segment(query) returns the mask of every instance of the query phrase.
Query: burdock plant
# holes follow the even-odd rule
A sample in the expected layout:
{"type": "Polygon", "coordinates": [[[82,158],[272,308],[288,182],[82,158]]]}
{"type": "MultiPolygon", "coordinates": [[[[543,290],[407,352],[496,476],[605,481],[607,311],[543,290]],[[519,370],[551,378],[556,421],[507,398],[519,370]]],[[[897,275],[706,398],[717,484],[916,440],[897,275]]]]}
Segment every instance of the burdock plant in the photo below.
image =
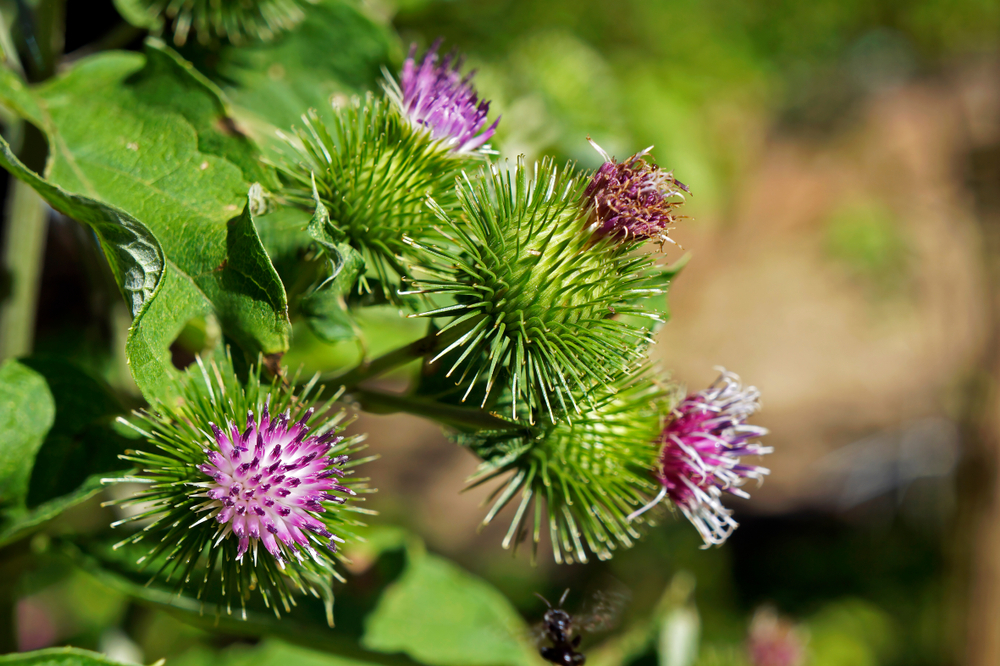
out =
{"type": "MultiPolygon", "coordinates": [[[[449,210],[455,207],[454,182],[461,171],[483,160],[491,151],[486,143],[495,132],[498,120],[488,125],[489,103],[478,98],[469,75],[460,76],[461,59],[453,54],[440,58],[437,42],[418,63],[412,48],[398,82],[386,71],[383,85],[385,96],[371,94],[334,106],[332,120],[326,120],[314,110],[303,116],[302,125],[289,140],[296,154],[281,168],[289,184],[288,197],[306,207],[314,207],[316,195],[329,213],[328,232],[336,242],[346,242],[362,255],[366,266],[388,298],[396,298],[400,277],[407,274],[406,262],[414,257],[403,237],[424,238],[433,233],[433,218],[425,202],[432,197],[439,206],[449,210]]],[[[363,291],[372,287],[363,273],[358,287],[363,291]]]]}
{"type": "Polygon", "coordinates": [[[478,403],[485,405],[498,384],[505,384],[510,394],[510,418],[534,420],[538,411],[554,422],[557,414],[579,413],[593,388],[609,385],[616,377],[633,372],[651,341],[648,328],[637,324],[635,318],[661,322],[663,315],[643,304],[644,299],[664,292],[664,287],[651,279],[652,259],[638,250],[641,240],[602,233],[589,219],[593,206],[585,193],[587,181],[568,167],[561,169],[546,159],[529,166],[519,160],[512,170],[492,165],[473,180],[467,174],[457,191],[461,210],[453,212],[431,202],[448,243],[437,245],[407,238],[407,243],[424,253],[411,293],[451,301],[418,316],[448,318],[439,331],[442,349],[434,356],[448,366],[447,376],[455,375],[457,384],[466,386],[465,398],[479,386],[478,403]]]}
{"type": "Polygon", "coordinates": [[[225,39],[237,44],[249,41],[266,41],[298,24],[305,17],[304,6],[309,0],[132,0],[152,19],[169,20],[172,24],[174,42],[179,45],[185,44],[193,30],[199,42],[206,43],[219,39],[225,39]]]}
{"type": "Polygon", "coordinates": [[[332,602],[332,578],[341,579],[334,566],[339,544],[352,537],[364,510],[353,503],[369,490],[364,479],[353,477],[354,467],[366,461],[353,457],[362,447],[358,437],[342,437],[344,411],[332,411],[332,399],[317,403],[314,396],[322,390],[313,379],[295,393],[276,381],[262,384],[258,365],[244,386],[233,374],[230,363],[205,363],[199,358],[198,369],[185,377],[178,404],[157,403],[124,422],[146,438],[148,447],[122,456],[137,466],[136,472],[123,480],[146,485],[121,505],[139,509],[116,524],[150,523],[117,545],[149,543],[149,550],[138,562],[154,569],[154,578],[175,582],[179,588],[192,586],[201,600],[217,575],[221,584],[221,598],[214,600],[231,611],[234,598],[243,608],[255,589],[275,612],[291,610],[293,588],[332,602]]]}
{"type": "Polygon", "coordinates": [[[572,418],[502,431],[482,431],[457,438],[483,460],[469,485],[476,486],[501,478],[505,479],[492,494],[492,504],[482,524],[489,524],[505,506],[514,502],[517,507],[502,547],[516,547],[521,540],[530,540],[533,554],[543,533],[548,534],[557,563],[588,562],[588,552],[607,560],[615,549],[631,547],[640,536],[637,526],[628,517],[656,487],[653,481],[657,451],[656,439],[660,431],[664,414],[669,412],[673,393],[646,370],[635,376],[623,376],[584,403],[586,407],[572,418]]]}
{"type": "MultiPolygon", "coordinates": [[[[150,591],[128,583],[120,587],[140,601],[170,605],[181,617],[198,605],[243,616],[263,631],[253,611],[265,605],[284,617],[304,595],[321,598],[332,625],[333,586],[349,556],[367,584],[395,586],[363,593],[379,607],[341,638],[312,627],[307,607],[291,628],[266,629],[312,647],[348,645],[357,663],[386,660],[358,648],[400,653],[415,661],[457,663],[414,647],[386,618],[418,619],[411,608],[435,608],[441,585],[475,592],[449,595],[482,606],[482,583],[451,575],[411,538],[375,530],[364,548],[367,481],[357,476],[363,443],[346,432],[348,409],[409,413],[438,422],[481,463],[470,484],[491,486],[483,524],[511,518],[502,546],[538,549],[547,538],[560,564],[607,558],[634,545],[669,506],[692,522],[708,546],[722,544],[737,524],[725,501],[768,473],[755,458],[771,451],[757,442],[765,430],[749,423],[759,406],[758,393],[727,372],[710,388],[686,396],[649,360],[678,265],[664,260],[689,189],[645,149],[620,160],[601,148],[593,171],[542,156],[495,159],[499,117],[476,89],[473,73],[458,54],[412,48],[397,72],[386,69],[396,40],[391,26],[352,0],[115,0],[133,26],[171,32],[182,54],[153,38],[142,51],[115,52],[110,45],[136,39],[134,29],[116,29],[60,59],[61,0],[3,3],[5,68],[0,84],[5,131],[0,140],[0,165],[18,180],[10,183],[0,272],[14,289],[0,299],[0,423],[10,424],[0,441],[0,565],[5,574],[30,567],[30,552],[52,547],[127,580],[148,576],[150,591]],[[80,282],[101,289],[112,275],[132,320],[98,349],[81,339],[64,350],[114,379],[114,389],[65,361],[30,357],[45,230],[52,209],[89,227],[73,256],[107,259],[108,266],[80,282]],[[101,478],[117,483],[115,532],[48,519],[93,495],[101,478]],[[125,438],[114,419],[142,399],[147,406],[123,420],[139,437],[125,438]],[[309,111],[306,105],[332,91],[358,91],[309,111]],[[322,369],[317,378],[288,371],[289,359],[322,369]],[[387,551],[405,542],[407,564],[387,551]],[[302,121],[284,127],[289,106],[302,121]],[[285,142],[270,141],[278,122],[285,142]],[[368,347],[391,350],[369,358],[368,347]]],[[[519,660],[496,641],[475,641],[493,654],[462,645],[461,664],[519,660]]],[[[0,615],[20,609],[20,580],[0,583],[0,615]]],[[[118,324],[126,310],[108,307],[88,313],[89,328],[118,324]]],[[[17,651],[16,632],[0,626],[0,646],[17,651]]],[[[97,293],[95,302],[110,304],[119,294],[97,293]]]]}

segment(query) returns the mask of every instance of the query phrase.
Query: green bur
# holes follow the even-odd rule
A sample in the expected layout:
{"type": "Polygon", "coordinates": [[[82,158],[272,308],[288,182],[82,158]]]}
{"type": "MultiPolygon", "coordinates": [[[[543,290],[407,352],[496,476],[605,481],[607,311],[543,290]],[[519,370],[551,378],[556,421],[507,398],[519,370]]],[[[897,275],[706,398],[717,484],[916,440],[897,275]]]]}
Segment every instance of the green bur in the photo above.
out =
{"type": "Polygon", "coordinates": [[[546,524],[556,563],[588,562],[587,550],[603,560],[610,559],[616,547],[630,548],[640,536],[637,526],[643,519],[630,523],[626,517],[656,491],[655,470],[659,451],[658,438],[673,400],[671,391],[650,378],[648,371],[635,376],[623,377],[594,396],[587,407],[571,421],[565,420],[535,428],[458,436],[458,440],[484,460],[470,482],[473,487],[510,474],[492,495],[496,498],[482,524],[487,525],[520,493],[517,508],[502,547],[515,546],[530,534],[534,554],[546,524]]]}
{"type": "Polygon", "coordinates": [[[427,130],[413,127],[390,102],[370,94],[363,99],[356,98],[344,105],[334,105],[333,122],[324,121],[314,110],[303,116],[303,127],[295,129],[296,138],[288,140],[298,153],[292,162],[280,168],[289,185],[288,197],[307,209],[313,206],[313,177],[318,198],[328,210],[330,231],[335,241],[348,243],[363,256],[367,270],[359,279],[358,292],[375,290],[368,278],[375,278],[385,298],[396,301],[401,278],[409,273],[407,264],[416,259],[416,254],[403,237],[423,239],[440,237],[434,228],[434,217],[426,203],[432,197],[444,210],[453,210],[457,205],[454,182],[462,170],[482,161],[483,152],[456,154],[442,141],[433,139],[427,130]]]}
{"type": "MultiPolygon", "coordinates": [[[[246,618],[247,605],[255,591],[275,614],[292,611],[295,591],[322,599],[326,606],[328,624],[333,625],[333,578],[344,581],[333,565],[342,556],[325,548],[313,548],[281,563],[255,543],[241,560],[238,555],[238,539],[231,534],[221,537],[220,525],[203,508],[212,501],[204,494],[212,479],[198,466],[208,461],[208,449],[219,449],[209,424],[215,424],[224,430],[244,430],[248,411],[258,417],[266,404],[278,423],[280,414],[292,424],[304,416],[312,438],[343,430],[346,413],[332,411],[337,395],[326,399],[317,398],[322,391],[315,378],[294,393],[278,378],[262,382],[260,362],[251,369],[245,384],[235,375],[228,355],[219,363],[200,360],[179,379],[179,401],[153,403],[149,411],[135,412],[131,421],[121,421],[146,439],[144,450],[129,451],[121,458],[136,465],[131,475],[103,481],[144,484],[133,496],[110,503],[136,509],[112,527],[148,522],[113,548],[138,557],[138,564],[152,573],[149,583],[164,587],[173,586],[178,594],[190,588],[201,602],[232,614],[234,602],[246,618]]],[[[331,532],[349,540],[357,540],[356,529],[364,524],[358,516],[373,513],[357,505],[360,497],[351,497],[345,505],[328,504],[316,516],[331,532]]],[[[360,496],[370,492],[366,479],[351,475],[355,467],[373,459],[352,457],[343,467],[349,472],[342,482],[360,496]]],[[[364,448],[362,435],[343,438],[330,448],[329,457],[355,454],[364,448]]],[[[267,433],[260,432],[259,447],[276,429],[272,427],[267,433]]],[[[260,454],[255,447],[245,460],[260,454]]],[[[259,488],[244,479],[244,488],[259,488]]]]}
{"type": "Polygon", "coordinates": [[[448,377],[460,370],[456,384],[467,387],[463,401],[478,387],[485,407],[498,383],[508,386],[510,416],[535,422],[537,412],[545,412],[554,423],[558,415],[578,414],[593,389],[610,385],[615,378],[634,369],[644,356],[646,345],[652,341],[648,329],[635,324],[634,316],[662,322],[663,316],[642,306],[643,298],[665,293],[665,287],[648,278],[653,261],[637,252],[639,244],[594,234],[583,197],[585,178],[555,167],[548,158],[530,168],[519,161],[514,171],[502,171],[494,165],[474,181],[465,174],[457,192],[461,212],[453,212],[436,201],[430,203],[441,222],[448,242],[438,245],[406,239],[426,257],[411,293],[446,298],[452,303],[420,314],[425,317],[453,317],[440,331],[442,351],[434,358],[449,366],[448,377]]]}

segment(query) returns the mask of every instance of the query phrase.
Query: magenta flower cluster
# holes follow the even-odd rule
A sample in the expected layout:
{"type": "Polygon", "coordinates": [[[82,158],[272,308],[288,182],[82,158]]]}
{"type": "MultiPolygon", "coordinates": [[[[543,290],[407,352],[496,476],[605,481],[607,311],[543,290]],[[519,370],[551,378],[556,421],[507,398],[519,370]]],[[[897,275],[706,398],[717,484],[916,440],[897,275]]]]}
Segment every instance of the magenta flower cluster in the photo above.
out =
{"type": "Polygon", "coordinates": [[[740,487],[749,479],[760,480],[770,472],[767,468],[742,462],[743,457],[769,454],[774,450],[751,441],[768,433],[765,428],[747,424],[745,420],[759,409],[759,391],[754,387],[743,388],[737,375],[721,370],[721,376],[707,389],[687,396],[672,412],[661,434],[661,450],[657,475],[662,490],[651,503],[629,516],[631,520],[667,497],[696,528],[708,546],[722,544],[738,525],[721,501],[723,491],[743,498],[750,497],[740,487]]]}
{"type": "Polygon", "coordinates": [[[265,403],[258,424],[252,411],[248,412],[246,427],[242,434],[236,424],[228,423],[225,430],[212,423],[216,447],[204,450],[207,460],[197,468],[212,480],[201,483],[206,500],[197,510],[210,512],[201,521],[212,519],[218,523],[218,542],[232,534],[239,540],[238,561],[252,546],[255,559],[258,541],[281,565],[292,556],[301,561],[303,552],[312,553],[317,544],[336,552],[336,542],[340,541],[317,516],[325,511],[324,502],[344,503],[345,498],[337,493],[355,495],[354,491],[338,483],[348,456],[330,457],[331,448],[342,439],[331,432],[318,437],[309,435],[309,428],[305,425],[314,410],[310,408],[298,422],[290,425],[287,413],[271,418],[265,403]]]}
{"type": "Polygon", "coordinates": [[[403,66],[399,86],[390,80],[387,89],[390,96],[412,125],[428,130],[435,140],[442,140],[455,153],[469,153],[481,148],[495,133],[499,118],[486,128],[489,102],[479,99],[471,81],[474,71],[463,76],[459,73],[464,59],[452,53],[440,58],[437,52],[442,40],[438,40],[432,45],[418,65],[415,59],[416,46],[411,47],[411,51],[403,66]]]}
{"type": "Polygon", "coordinates": [[[605,161],[592,178],[585,191],[584,198],[598,231],[610,235],[674,242],[667,235],[676,219],[674,209],[680,202],[673,197],[683,197],[688,191],[688,187],[674,178],[671,172],[666,172],[643,158],[652,150],[652,146],[621,162],[617,162],[605,151],[588,137],[591,144],[601,154],[605,161]]]}

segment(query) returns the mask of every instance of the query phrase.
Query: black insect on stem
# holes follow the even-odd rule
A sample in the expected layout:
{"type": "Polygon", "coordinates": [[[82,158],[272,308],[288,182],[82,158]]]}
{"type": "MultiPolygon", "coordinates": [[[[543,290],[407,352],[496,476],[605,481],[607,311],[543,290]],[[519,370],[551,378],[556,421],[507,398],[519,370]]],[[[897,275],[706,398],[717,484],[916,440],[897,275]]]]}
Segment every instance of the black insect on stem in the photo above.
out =
{"type": "Polygon", "coordinates": [[[582,666],[585,662],[585,655],[576,651],[582,639],[580,635],[573,636],[574,630],[573,617],[561,608],[569,592],[568,587],[560,598],[558,608],[553,608],[547,599],[536,593],[549,608],[543,618],[544,631],[547,638],[553,645],[539,648],[541,657],[550,663],[568,666],[582,666]]]}

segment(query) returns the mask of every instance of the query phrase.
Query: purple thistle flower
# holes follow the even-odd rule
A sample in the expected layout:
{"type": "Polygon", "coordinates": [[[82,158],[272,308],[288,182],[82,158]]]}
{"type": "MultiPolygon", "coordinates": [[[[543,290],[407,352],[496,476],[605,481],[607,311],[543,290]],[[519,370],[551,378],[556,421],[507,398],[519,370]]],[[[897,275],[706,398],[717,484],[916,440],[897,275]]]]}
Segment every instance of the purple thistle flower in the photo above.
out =
{"type": "Polygon", "coordinates": [[[682,197],[690,191],[684,184],[674,178],[672,172],[664,172],[658,166],[643,159],[651,150],[652,146],[621,162],[617,162],[588,136],[588,140],[606,161],[595,173],[585,191],[584,198],[590,211],[591,221],[599,232],[610,235],[648,239],[657,239],[661,242],[675,242],[666,235],[677,218],[674,213],[674,207],[682,203],[671,198],[682,197]]]}
{"type": "Polygon", "coordinates": [[[236,424],[227,423],[225,430],[211,422],[216,448],[204,449],[206,461],[197,468],[212,480],[198,484],[206,489],[200,496],[208,499],[195,509],[210,512],[202,521],[212,519],[218,523],[217,543],[232,534],[239,540],[237,560],[241,560],[252,544],[255,558],[259,541],[282,567],[291,554],[302,561],[302,551],[312,554],[314,543],[326,546],[336,553],[336,543],[344,541],[331,533],[316,514],[325,512],[324,502],[344,503],[345,499],[335,493],[355,495],[354,491],[338,483],[348,456],[329,457],[331,449],[343,439],[331,433],[311,437],[306,423],[315,411],[309,408],[298,422],[290,425],[288,412],[272,419],[265,404],[258,424],[253,411],[248,411],[246,429],[241,433],[236,424]]]}
{"type": "Polygon", "coordinates": [[[474,72],[461,76],[459,72],[464,60],[453,51],[439,60],[437,51],[441,43],[440,38],[430,48],[419,65],[415,62],[416,45],[412,46],[408,57],[404,63],[399,84],[387,75],[385,87],[388,95],[412,126],[428,130],[434,140],[440,140],[455,153],[465,154],[488,149],[484,144],[492,137],[499,122],[499,117],[486,129],[489,101],[479,99],[471,82],[474,72]]]}
{"type": "Polygon", "coordinates": [[[765,428],[746,424],[746,419],[759,409],[759,391],[754,387],[743,388],[737,375],[719,368],[721,375],[708,389],[687,396],[671,413],[660,438],[661,450],[657,478],[662,487],[658,495],[648,504],[629,516],[630,521],[668,497],[698,530],[705,542],[705,547],[722,544],[738,525],[721,502],[722,490],[747,499],[749,494],[740,489],[747,479],[761,479],[770,472],[767,468],[741,463],[741,457],[769,454],[774,449],[749,441],[768,433],[765,428]]]}

